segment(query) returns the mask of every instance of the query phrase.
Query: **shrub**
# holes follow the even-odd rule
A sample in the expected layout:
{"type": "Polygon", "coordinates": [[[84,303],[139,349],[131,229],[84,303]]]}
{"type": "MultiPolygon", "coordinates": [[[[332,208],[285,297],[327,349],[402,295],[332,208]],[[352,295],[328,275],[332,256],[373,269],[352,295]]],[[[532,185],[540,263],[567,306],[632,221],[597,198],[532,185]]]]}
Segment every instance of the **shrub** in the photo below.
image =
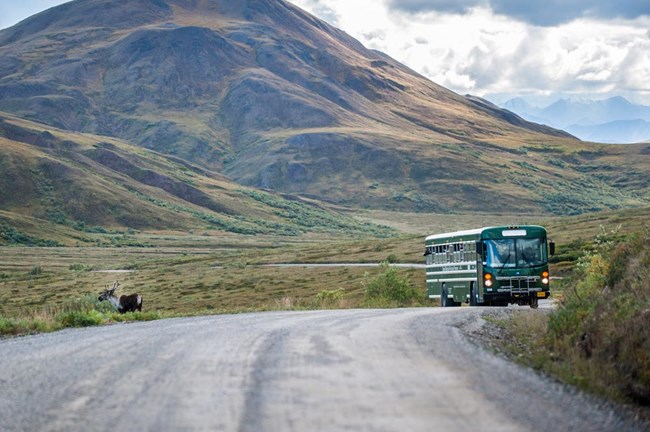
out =
{"type": "Polygon", "coordinates": [[[334,290],[323,290],[316,295],[316,300],[318,307],[340,307],[345,291],[342,287],[334,290]]]}
{"type": "Polygon", "coordinates": [[[104,315],[100,312],[96,310],[92,310],[88,311],[77,311],[63,312],[57,316],[57,321],[64,327],[84,327],[100,325],[105,321],[104,315]]]}
{"type": "Polygon", "coordinates": [[[365,301],[368,306],[383,307],[400,306],[398,307],[417,305],[422,299],[422,297],[415,288],[411,286],[410,282],[406,276],[400,276],[396,268],[390,266],[388,262],[383,262],[380,267],[381,273],[371,277],[368,273],[365,274],[363,283],[365,295],[365,301]]]}
{"type": "Polygon", "coordinates": [[[18,334],[18,328],[19,326],[16,320],[0,316],[0,334],[5,335],[10,334],[8,335],[18,334]]]}
{"type": "Polygon", "coordinates": [[[395,254],[391,254],[387,256],[386,261],[386,262],[391,263],[397,263],[398,261],[398,259],[396,255],[395,254]]]}
{"type": "Polygon", "coordinates": [[[33,276],[37,276],[42,274],[43,272],[41,266],[37,265],[38,266],[34,266],[28,273],[28,275],[33,276]]]}
{"type": "Polygon", "coordinates": [[[650,325],[650,232],[621,243],[597,237],[595,251],[580,259],[576,267],[572,290],[567,290],[558,310],[549,316],[547,343],[550,350],[557,356],[561,368],[570,368],[569,380],[615,398],[650,404],[650,333],[646,332],[650,325]]]}

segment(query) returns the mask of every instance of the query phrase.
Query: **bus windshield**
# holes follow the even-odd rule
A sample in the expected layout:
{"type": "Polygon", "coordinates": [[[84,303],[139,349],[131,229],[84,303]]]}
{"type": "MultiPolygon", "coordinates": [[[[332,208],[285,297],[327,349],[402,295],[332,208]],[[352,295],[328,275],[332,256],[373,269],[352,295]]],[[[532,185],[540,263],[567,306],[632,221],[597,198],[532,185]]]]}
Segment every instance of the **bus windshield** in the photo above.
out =
{"type": "Polygon", "coordinates": [[[546,241],[542,238],[537,238],[525,239],[511,239],[489,240],[485,241],[487,252],[487,265],[491,267],[502,268],[516,268],[540,266],[547,263],[546,241]]]}

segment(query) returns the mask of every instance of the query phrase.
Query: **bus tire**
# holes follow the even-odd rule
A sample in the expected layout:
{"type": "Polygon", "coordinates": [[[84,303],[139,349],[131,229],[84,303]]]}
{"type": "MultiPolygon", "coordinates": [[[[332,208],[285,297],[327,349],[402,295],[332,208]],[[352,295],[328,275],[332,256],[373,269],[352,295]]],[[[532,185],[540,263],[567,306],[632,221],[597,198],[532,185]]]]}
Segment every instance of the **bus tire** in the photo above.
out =
{"type": "Polygon", "coordinates": [[[474,281],[472,282],[470,286],[470,292],[469,305],[472,306],[477,306],[479,305],[477,292],[474,281]]]}
{"type": "Polygon", "coordinates": [[[538,298],[536,297],[531,297],[530,302],[530,307],[533,309],[537,309],[538,307],[538,298]]]}

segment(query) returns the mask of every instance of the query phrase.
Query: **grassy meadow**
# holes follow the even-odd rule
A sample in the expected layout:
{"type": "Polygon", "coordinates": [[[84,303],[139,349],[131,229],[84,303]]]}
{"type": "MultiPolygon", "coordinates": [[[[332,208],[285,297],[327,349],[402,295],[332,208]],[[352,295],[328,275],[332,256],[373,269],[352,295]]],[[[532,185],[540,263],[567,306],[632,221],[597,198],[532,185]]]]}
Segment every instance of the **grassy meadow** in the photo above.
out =
{"type": "MultiPolygon", "coordinates": [[[[516,223],[516,216],[449,215],[366,212],[353,217],[395,227],[402,233],[388,238],[328,236],[323,234],[286,237],[221,233],[137,232],[128,235],[129,240],[125,245],[105,240],[115,236],[110,234],[93,234],[104,247],[30,247],[8,246],[0,247],[0,316],[13,319],[35,316],[45,310],[57,311],[90,296],[96,296],[103,287],[117,280],[121,285],[119,293],[139,292],[144,298],[144,310],[164,316],[300,308],[339,307],[362,307],[366,304],[364,283],[382,270],[375,268],[335,267],[331,268],[291,267],[267,267],[262,265],[277,263],[378,263],[383,262],[422,263],[423,237],[431,233],[504,223],[516,223]],[[323,295],[337,290],[336,304],[322,304],[323,295]],[[127,244],[147,245],[134,247],[127,244]]],[[[639,210],[605,213],[561,219],[528,217],[519,219],[520,223],[540,223],[548,226],[550,235],[558,244],[558,253],[553,261],[552,274],[567,276],[578,259],[590,250],[591,240],[601,227],[620,228],[621,233],[640,229],[650,210],[639,210]]],[[[421,304],[427,304],[423,271],[415,269],[398,269],[421,295],[421,304]]]]}
{"type": "MultiPolygon", "coordinates": [[[[83,247],[76,248],[62,247],[3,247],[0,262],[0,315],[13,318],[37,315],[43,310],[65,307],[90,295],[96,296],[102,288],[118,280],[121,285],[119,293],[139,292],[144,298],[144,310],[167,316],[298,308],[315,308],[323,306],[319,293],[341,289],[337,304],[324,305],[328,307],[359,307],[364,301],[364,282],[366,272],[373,273],[373,268],[318,268],[300,267],[282,268],[260,266],[271,263],[302,263],[363,262],[378,263],[382,261],[419,262],[421,245],[418,237],[410,236],[388,239],[368,239],[348,240],[337,238],[282,239],[251,236],[194,237],[196,245],[192,247],[192,236],[142,235],[142,241],[158,245],[146,248],[130,247],[111,248],[83,247]]],[[[424,282],[419,270],[404,270],[412,284],[424,294],[424,282]]]]}

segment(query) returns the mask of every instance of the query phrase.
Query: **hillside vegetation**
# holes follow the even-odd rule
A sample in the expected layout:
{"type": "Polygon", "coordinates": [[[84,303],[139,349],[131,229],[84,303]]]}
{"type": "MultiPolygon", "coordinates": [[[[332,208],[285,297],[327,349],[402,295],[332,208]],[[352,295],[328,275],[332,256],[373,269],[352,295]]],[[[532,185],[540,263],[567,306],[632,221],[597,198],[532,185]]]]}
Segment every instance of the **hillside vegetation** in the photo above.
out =
{"type": "Polygon", "coordinates": [[[183,160],[138,147],[117,139],[64,131],[0,113],[0,231],[0,245],[53,246],[61,244],[96,244],[91,234],[111,233],[120,235],[143,229],[177,231],[204,230],[206,234],[223,232],[253,235],[297,236],[307,232],[384,237],[392,231],[378,226],[359,222],[307,200],[246,188],[234,183],[223,176],[183,160]]]}

